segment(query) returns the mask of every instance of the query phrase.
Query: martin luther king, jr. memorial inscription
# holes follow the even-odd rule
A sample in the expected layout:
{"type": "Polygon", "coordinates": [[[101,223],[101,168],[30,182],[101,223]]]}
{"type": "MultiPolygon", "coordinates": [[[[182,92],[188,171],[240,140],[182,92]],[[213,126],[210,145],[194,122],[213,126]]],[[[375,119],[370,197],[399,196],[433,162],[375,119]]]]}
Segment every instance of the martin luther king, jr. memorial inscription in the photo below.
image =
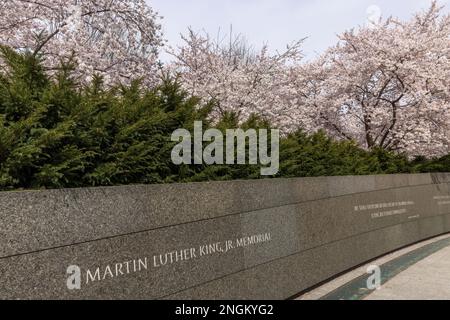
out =
{"type": "Polygon", "coordinates": [[[347,177],[330,177],[137,186],[90,188],[0,193],[0,298],[5,299],[285,299],[359,264],[406,245],[450,231],[450,174],[420,174],[347,177]]]}

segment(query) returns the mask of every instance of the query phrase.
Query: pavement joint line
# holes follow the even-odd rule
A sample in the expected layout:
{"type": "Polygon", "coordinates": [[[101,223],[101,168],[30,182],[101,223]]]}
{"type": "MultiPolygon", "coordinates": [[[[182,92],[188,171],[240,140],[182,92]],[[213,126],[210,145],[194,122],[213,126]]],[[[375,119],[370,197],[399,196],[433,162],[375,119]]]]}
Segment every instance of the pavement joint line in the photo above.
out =
{"type": "MultiPolygon", "coordinates": [[[[391,279],[414,264],[435,253],[449,246],[450,246],[450,237],[429,244],[404,254],[385,263],[380,266],[381,274],[381,285],[383,285],[391,279]]],[[[377,289],[367,289],[367,281],[371,274],[363,274],[321,297],[319,300],[361,300],[373,293],[377,289]]]]}

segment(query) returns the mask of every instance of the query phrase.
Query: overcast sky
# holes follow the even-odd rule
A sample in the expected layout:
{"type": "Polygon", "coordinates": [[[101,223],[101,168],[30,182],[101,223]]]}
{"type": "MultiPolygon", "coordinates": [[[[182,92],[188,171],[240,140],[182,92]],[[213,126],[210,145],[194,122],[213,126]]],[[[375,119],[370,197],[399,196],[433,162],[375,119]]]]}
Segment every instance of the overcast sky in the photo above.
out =
{"type": "MultiPolygon", "coordinates": [[[[226,34],[233,25],[233,32],[243,34],[251,45],[258,48],[266,42],[272,50],[283,50],[287,44],[299,39],[308,37],[303,48],[307,58],[311,58],[336,42],[336,35],[350,28],[367,23],[369,17],[376,17],[378,10],[384,17],[392,15],[402,18],[408,18],[413,13],[428,7],[432,0],[147,0],[151,7],[164,17],[162,23],[165,37],[172,46],[180,43],[180,33],[184,33],[189,26],[198,31],[204,30],[213,35],[217,34],[219,28],[226,34]]],[[[446,4],[446,11],[450,12],[450,0],[440,0],[440,4],[446,4]]],[[[167,56],[162,55],[165,61],[167,56]]]]}

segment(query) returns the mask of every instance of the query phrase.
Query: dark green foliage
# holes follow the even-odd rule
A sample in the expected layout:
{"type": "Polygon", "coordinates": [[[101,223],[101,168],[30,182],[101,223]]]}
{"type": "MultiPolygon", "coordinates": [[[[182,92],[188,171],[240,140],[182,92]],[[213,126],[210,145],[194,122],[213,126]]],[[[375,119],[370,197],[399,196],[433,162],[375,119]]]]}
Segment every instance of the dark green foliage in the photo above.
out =
{"type": "MultiPolygon", "coordinates": [[[[82,87],[72,77],[70,64],[64,65],[53,78],[49,78],[43,71],[38,57],[27,54],[18,54],[8,48],[1,48],[1,56],[6,66],[0,74],[0,190],[28,188],[54,188],[147,183],[158,183],[261,178],[259,165],[174,165],[171,160],[171,151],[176,142],[170,141],[173,130],[184,128],[192,132],[195,119],[203,121],[205,130],[213,125],[207,121],[211,106],[200,107],[198,99],[189,96],[183,91],[175,80],[165,79],[159,87],[151,89],[143,89],[138,80],[129,86],[105,88],[100,77],[95,77],[88,87],[82,87]]],[[[450,171],[450,157],[435,160],[417,159],[409,163],[406,157],[381,150],[367,151],[360,149],[354,142],[336,142],[320,132],[310,136],[300,131],[281,139],[279,177],[350,175],[409,172],[450,171]]],[[[222,131],[239,127],[235,114],[227,114],[213,126],[222,131]]],[[[251,117],[246,123],[239,125],[243,129],[270,128],[270,124],[256,117],[251,117]]]]}
{"type": "Polygon", "coordinates": [[[394,154],[381,149],[368,152],[358,147],[355,142],[345,141],[334,141],[321,132],[309,135],[299,131],[281,141],[280,152],[280,176],[291,177],[316,176],[364,175],[369,174],[398,173],[411,172],[406,157],[394,154]]]}
{"type": "Polygon", "coordinates": [[[412,163],[412,164],[418,172],[450,172],[450,155],[448,155],[441,158],[428,160],[424,158],[416,158],[412,163]]]}
{"type": "MultiPolygon", "coordinates": [[[[257,179],[261,178],[260,165],[223,165],[200,166],[201,170],[193,176],[183,181],[194,181],[225,180],[252,179],[257,179]]],[[[225,131],[228,129],[240,128],[243,130],[253,129],[257,130],[262,129],[270,129],[270,124],[263,120],[255,116],[249,118],[246,122],[239,124],[236,115],[227,112],[214,127],[220,130],[225,138],[225,131]]],[[[248,139],[246,142],[247,149],[248,148],[248,139]]],[[[247,150],[247,161],[248,159],[248,149],[247,150]]],[[[235,144],[235,151],[236,149],[236,142],[235,144]]],[[[224,160],[225,158],[225,151],[224,153],[224,160]]]]}
{"type": "Polygon", "coordinates": [[[143,91],[138,81],[127,87],[104,89],[100,78],[96,78],[88,88],[80,88],[70,78],[70,68],[63,68],[53,81],[49,80],[40,69],[38,61],[32,55],[19,55],[5,48],[3,54],[8,65],[8,73],[0,79],[0,189],[6,189],[47,187],[51,188],[144,183],[158,183],[176,181],[184,177],[195,175],[195,168],[186,168],[175,166],[171,163],[170,152],[174,144],[170,141],[171,133],[178,128],[191,128],[195,119],[204,120],[208,111],[197,107],[197,99],[189,97],[180,90],[177,82],[166,80],[159,88],[143,91]]]}

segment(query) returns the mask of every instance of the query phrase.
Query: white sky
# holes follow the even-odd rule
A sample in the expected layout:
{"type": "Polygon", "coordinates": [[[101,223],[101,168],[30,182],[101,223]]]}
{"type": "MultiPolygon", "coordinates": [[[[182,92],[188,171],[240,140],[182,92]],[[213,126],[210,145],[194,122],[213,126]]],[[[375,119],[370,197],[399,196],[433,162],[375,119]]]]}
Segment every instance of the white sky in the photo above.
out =
{"type": "MultiPolygon", "coordinates": [[[[232,24],[233,32],[242,34],[254,48],[259,48],[262,44],[267,43],[271,50],[283,50],[287,44],[299,39],[308,37],[303,47],[304,52],[309,59],[313,57],[336,42],[336,35],[348,29],[367,23],[370,13],[370,8],[375,5],[379,8],[382,16],[394,16],[406,19],[415,12],[428,7],[432,0],[146,0],[154,10],[164,17],[162,21],[164,35],[170,45],[180,44],[180,33],[184,33],[190,25],[195,31],[205,31],[215,36],[220,28],[222,34],[228,33],[232,24]]],[[[450,12],[450,0],[440,0],[440,3],[446,5],[446,12],[450,12]]],[[[168,60],[167,56],[163,54],[161,59],[168,60]]]]}

